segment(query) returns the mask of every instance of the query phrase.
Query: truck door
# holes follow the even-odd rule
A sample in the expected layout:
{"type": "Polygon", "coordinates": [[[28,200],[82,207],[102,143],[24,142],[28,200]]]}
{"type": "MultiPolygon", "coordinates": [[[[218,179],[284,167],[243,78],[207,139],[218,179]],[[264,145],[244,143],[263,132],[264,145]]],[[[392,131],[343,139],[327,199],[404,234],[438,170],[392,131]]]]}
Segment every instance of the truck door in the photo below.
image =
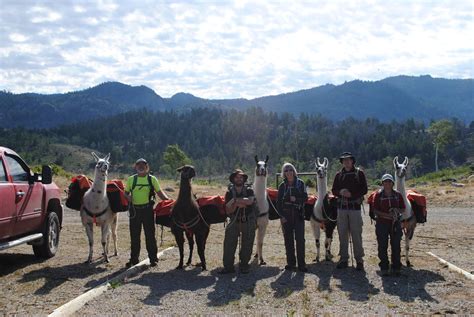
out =
{"type": "Polygon", "coordinates": [[[0,240],[8,238],[11,236],[16,218],[15,193],[13,184],[8,180],[5,168],[5,165],[0,154],[0,240]]]}
{"type": "Polygon", "coordinates": [[[15,193],[16,215],[16,221],[12,231],[14,236],[39,230],[41,224],[42,210],[42,184],[39,182],[29,182],[31,176],[29,167],[17,156],[10,154],[5,154],[5,158],[7,165],[7,169],[11,178],[12,179],[15,193]]]}

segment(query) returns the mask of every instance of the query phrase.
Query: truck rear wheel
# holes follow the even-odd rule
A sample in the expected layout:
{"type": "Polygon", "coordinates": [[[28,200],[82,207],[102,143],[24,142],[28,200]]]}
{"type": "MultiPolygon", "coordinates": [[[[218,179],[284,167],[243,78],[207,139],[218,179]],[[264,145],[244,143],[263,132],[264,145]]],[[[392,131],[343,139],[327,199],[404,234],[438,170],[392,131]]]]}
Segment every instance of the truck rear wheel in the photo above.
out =
{"type": "Polygon", "coordinates": [[[47,218],[43,232],[43,239],[41,244],[37,245],[33,245],[33,249],[35,256],[45,258],[49,258],[53,257],[56,253],[58,248],[59,242],[59,235],[60,231],[59,222],[59,218],[55,212],[50,212],[47,217],[47,218]]]}

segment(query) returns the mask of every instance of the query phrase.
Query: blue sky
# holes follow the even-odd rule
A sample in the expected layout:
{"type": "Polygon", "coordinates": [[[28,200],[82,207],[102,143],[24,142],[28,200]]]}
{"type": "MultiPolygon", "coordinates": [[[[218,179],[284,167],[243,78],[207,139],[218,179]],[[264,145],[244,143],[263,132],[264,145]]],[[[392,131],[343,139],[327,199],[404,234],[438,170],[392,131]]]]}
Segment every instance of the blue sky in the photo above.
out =
{"type": "Polygon", "coordinates": [[[474,78],[474,1],[326,1],[61,1],[0,0],[0,89],[16,93],[27,92],[52,93],[72,91],[91,87],[105,81],[118,81],[132,85],[146,85],[165,98],[182,91],[206,98],[249,98],[298,90],[323,85],[327,83],[340,84],[354,79],[377,80],[400,74],[411,75],[429,74],[434,77],[457,78],[474,78]]]}

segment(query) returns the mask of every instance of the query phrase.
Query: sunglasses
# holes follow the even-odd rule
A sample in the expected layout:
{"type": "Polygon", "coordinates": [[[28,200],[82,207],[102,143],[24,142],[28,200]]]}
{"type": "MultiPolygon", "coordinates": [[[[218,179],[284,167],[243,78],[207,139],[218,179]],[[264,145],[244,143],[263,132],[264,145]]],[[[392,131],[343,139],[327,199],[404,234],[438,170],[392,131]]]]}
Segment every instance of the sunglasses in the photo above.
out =
{"type": "Polygon", "coordinates": [[[291,169],[285,169],[284,172],[293,172],[293,170],[291,169]]]}

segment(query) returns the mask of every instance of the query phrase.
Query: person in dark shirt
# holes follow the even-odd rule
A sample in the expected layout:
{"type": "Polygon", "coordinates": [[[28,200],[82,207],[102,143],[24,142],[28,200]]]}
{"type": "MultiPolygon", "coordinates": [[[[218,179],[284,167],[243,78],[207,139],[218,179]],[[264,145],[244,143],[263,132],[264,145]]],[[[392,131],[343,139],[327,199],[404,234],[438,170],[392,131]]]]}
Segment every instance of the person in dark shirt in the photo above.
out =
{"type": "Polygon", "coordinates": [[[378,256],[380,260],[379,265],[383,276],[387,276],[390,274],[388,257],[387,253],[389,240],[390,240],[391,250],[392,273],[397,276],[400,274],[401,263],[400,259],[402,231],[400,220],[400,216],[404,212],[405,204],[401,193],[393,189],[394,183],[393,175],[388,174],[382,175],[382,182],[383,188],[376,193],[371,210],[370,217],[376,220],[376,232],[378,247],[378,256]]]}
{"type": "Polygon", "coordinates": [[[254,242],[256,226],[256,216],[255,199],[253,190],[250,186],[246,184],[248,177],[242,170],[237,169],[228,177],[231,183],[225,196],[226,212],[230,218],[230,222],[226,227],[224,241],[224,248],[223,259],[224,269],[219,272],[222,274],[235,273],[234,263],[235,257],[235,252],[237,247],[239,236],[241,237],[241,249],[239,253],[240,262],[239,267],[240,273],[249,273],[249,263],[251,256],[254,242]]]}
{"type": "Polygon", "coordinates": [[[281,176],[285,180],[279,185],[278,192],[277,209],[282,217],[281,221],[283,229],[285,245],[287,264],[285,267],[286,270],[295,270],[297,261],[299,271],[303,272],[307,272],[305,260],[304,215],[304,204],[308,197],[305,184],[302,180],[297,177],[297,173],[295,167],[289,163],[285,163],[282,168],[281,176]],[[297,258],[295,258],[295,239],[296,241],[296,252],[297,258]]]}
{"type": "Polygon", "coordinates": [[[355,167],[355,157],[349,152],[344,152],[339,159],[343,167],[336,175],[333,183],[332,190],[333,195],[337,197],[338,207],[338,212],[337,223],[340,245],[340,260],[336,267],[342,269],[348,267],[348,261],[349,257],[348,250],[349,234],[351,235],[356,263],[356,270],[364,270],[364,266],[363,262],[364,252],[362,240],[362,231],[363,223],[361,211],[361,207],[364,195],[368,192],[365,174],[360,169],[355,167]]]}

